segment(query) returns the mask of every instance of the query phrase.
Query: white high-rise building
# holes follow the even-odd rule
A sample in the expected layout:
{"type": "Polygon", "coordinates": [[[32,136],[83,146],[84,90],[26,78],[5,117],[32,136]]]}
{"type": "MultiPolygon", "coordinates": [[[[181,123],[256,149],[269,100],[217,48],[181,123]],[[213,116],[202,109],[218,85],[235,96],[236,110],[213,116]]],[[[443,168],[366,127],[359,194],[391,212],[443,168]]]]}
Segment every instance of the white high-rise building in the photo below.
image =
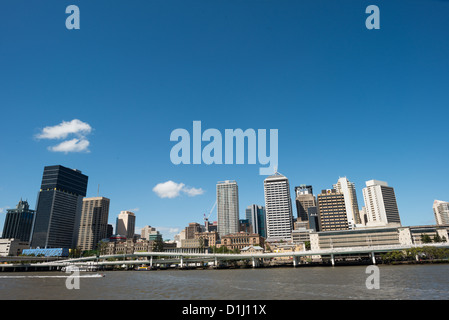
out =
{"type": "Polygon", "coordinates": [[[356,192],[355,185],[354,183],[349,181],[346,177],[341,177],[336,184],[333,185],[334,189],[339,193],[342,193],[344,196],[345,205],[349,228],[352,229],[357,225],[361,224],[361,222],[356,192]]]}
{"type": "Polygon", "coordinates": [[[438,200],[435,200],[433,204],[433,209],[435,216],[437,226],[438,225],[449,225],[449,202],[442,201],[438,200]]]}
{"type": "Polygon", "coordinates": [[[365,209],[367,220],[367,226],[382,226],[393,223],[401,225],[395,194],[393,188],[388,186],[386,182],[374,180],[370,180],[366,182],[366,187],[362,190],[365,204],[365,209]]]}
{"type": "Polygon", "coordinates": [[[217,185],[217,230],[220,238],[226,235],[240,232],[239,231],[239,208],[238,187],[236,181],[226,180],[228,181],[218,182],[217,185]]]}
{"type": "Polygon", "coordinates": [[[129,211],[121,211],[121,212],[118,217],[116,223],[116,234],[120,235],[125,236],[129,239],[131,239],[134,237],[135,227],[135,220],[136,218],[134,213],[129,211]]]}
{"type": "Polygon", "coordinates": [[[276,171],[274,175],[267,177],[264,181],[265,204],[266,216],[266,224],[267,240],[291,240],[293,225],[292,207],[289,182],[286,177],[276,171]]]}

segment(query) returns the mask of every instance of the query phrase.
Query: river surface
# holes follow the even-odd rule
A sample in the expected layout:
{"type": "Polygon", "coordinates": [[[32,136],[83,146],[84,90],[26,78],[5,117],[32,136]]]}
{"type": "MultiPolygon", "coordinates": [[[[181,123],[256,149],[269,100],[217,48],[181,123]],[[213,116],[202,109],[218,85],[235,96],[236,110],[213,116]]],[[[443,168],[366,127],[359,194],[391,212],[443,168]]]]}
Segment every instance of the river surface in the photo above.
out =
{"type": "MultiPolygon", "coordinates": [[[[408,300],[412,299],[427,300],[449,300],[449,264],[435,264],[433,265],[378,265],[378,288],[367,289],[367,278],[375,275],[367,271],[367,266],[305,267],[299,267],[240,269],[198,270],[119,271],[103,272],[104,277],[85,277],[93,273],[80,272],[81,277],[76,280],[71,277],[72,285],[78,280],[79,289],[68,289],[66,285],[71,274],[62,272],[0,272],[0,299],[34,299],[97,300],[101,299],[116,300],[148,300],[293,300],[311,299],[316,300],[362,299],[367,300],[408,300]]],[[[370,279],[368,283],[377,283],[370,279]]]]}

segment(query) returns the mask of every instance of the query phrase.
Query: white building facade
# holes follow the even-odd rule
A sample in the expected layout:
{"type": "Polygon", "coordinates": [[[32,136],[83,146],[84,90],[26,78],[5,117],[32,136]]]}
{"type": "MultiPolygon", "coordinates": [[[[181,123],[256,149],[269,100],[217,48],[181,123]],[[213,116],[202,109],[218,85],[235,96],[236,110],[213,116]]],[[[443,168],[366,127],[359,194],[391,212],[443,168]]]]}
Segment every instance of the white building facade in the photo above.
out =
{"type": "Polygon", "coordinates": [[[385,226],[391,224],[396,224],[401,225],[401,223],[394,190],[393,188],[388,186],[387,182],[375,180],[366,181],[366,187],[362,190],[365,204],[365,212],[367,220],[366,226],[385,226]]]}
{"type": "Polygon", "coordinates": [[[267,241],[278,240],[282,240],[291,241],[293,225],[292,207],[289,182],[286,177],[277,172],[273,175],[268,177],[264,180],[264,186],[267,236],[267,241]]]}
{"type": "Polygon", "coordinates": [[[239,231],[239,207],[238,186],[236,181],[225,180],[227,181],[219,182],[217,184],[217,230],[220,238],[226,235],[240,232],[239,231]]]}

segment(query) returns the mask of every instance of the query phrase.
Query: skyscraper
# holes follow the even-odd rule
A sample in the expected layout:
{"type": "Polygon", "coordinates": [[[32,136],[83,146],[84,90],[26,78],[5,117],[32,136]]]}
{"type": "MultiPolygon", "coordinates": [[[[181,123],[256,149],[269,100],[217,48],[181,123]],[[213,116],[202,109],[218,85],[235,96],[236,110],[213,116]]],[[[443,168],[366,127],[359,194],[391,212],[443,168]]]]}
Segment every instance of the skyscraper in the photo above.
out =
{"type": "Polygon", "coordinates": [[[296,199],[297,216],[299,221],[307,221],[308,219],[308,208],[311,207],[316,206],[316,200],[314,194],[313,196],[312,186],[301,185],[296,187],[295,188],[296,199]]]}
{"type": "Polygon", "coordinates": [[[238,187],[236,182],[227,180],[228,181],[218,182],[217,185],[217,215],[218,223],[217,230],[220,238],[226,235],[240,232],[239,231],[239,208],[238,187]]]}
{"type": "Polygon", "coordinates": [[[349,227],[352,230],[357,224],[361,224],[361,222],[356,192],[355,185],[354,183],[349,181],[346,177],[341,177],[335,185],[333,186],[337,193],[342,193],[344,196],[346,211],[349,227]]]}
{"type": "Polygon", "coordinates": [[[246,218],[249,222],[252,228],[252,232],[258,234],[263,237],[265,238],[267,237],[266,232],[266,216],[265,209],[263,206],[259,206],[259,205],[254,204],[249,206],[246,209],[246,218]]]}
{"type": "Polygon", "coordinates": [[[388,186],[386,182],[374,180],[366,181],[366,187],[362,190],[364,199],[367,221],[367,226],[380,226],[392,223],[398,223],[400,226],[400,219],[394,189],[388,186]]]}
{"type": "Polygon", "coordinates": [[[320,231],[346,230],[349,228],[347,216],[346,211],[345,199],[343,194],[338,192],[334,189],[329,189],[325,190],[322,190],[321,194],[317,194],[317,209],[319,217],[319,225],[320,231]]]}
{"type": "Polygon", "coordinates": [[[110,199],[103,197],[95,197],[91,198],[84,198],[81,216],[80,226],[78,240],[78,247],[82,250],[95,250],[99,241],[107,237],[107,228],[110,200],[110,199]]]}
{"type": "Polygon", "coordinates": [[[435,216],[436,224],[439,225],[449,225],[449,202],[442,201],[438,200],[435,200],[433,204],[433,209],[435,216]]]}
{"type": "Polygon", "coordinates": [[[293,225],[292,207],[291,200],[289,182],[286,177],[276,171],[272,176],[267,177],[264,181],[265,207],[266,213],[267,240],[291,240],[293,225]]]}
{"type": "Polygon", "coordinates": [[[82,205],[82,199],[86,194],[88,177],[78,170],[64,167],[59,165],[45,167],[38,199],[35,219],[32,232],[31,247],[50,248],[75,248],[78,237],[82,205]]]}
{"type": "Polygon", "coordinates": [[[116,234],[119,235],[125,236],[129,239],[132,239],[134,237],[135,227],[135,222],[136,218],[134,213],[130,211],[121,211],[116,221],[116,234]]]}
{"type": "Polygon", "coordinates": [[[29,205],[28,202],[21,199],[17,205],[15,209],[7,209],[3,231],[2,238],[10,238],[19,239],[28,242],[30,239],[32,227],[35,211],[29,209],[29,205]]]}

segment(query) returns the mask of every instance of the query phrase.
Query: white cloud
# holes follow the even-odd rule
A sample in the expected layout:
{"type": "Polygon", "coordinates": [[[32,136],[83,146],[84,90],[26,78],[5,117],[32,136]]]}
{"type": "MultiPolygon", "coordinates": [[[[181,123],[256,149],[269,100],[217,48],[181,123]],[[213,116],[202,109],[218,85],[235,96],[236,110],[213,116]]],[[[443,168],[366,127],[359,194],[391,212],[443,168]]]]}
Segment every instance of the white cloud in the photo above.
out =
{"type": "Polygon", "coordinates": [[[153,189],[154,192],[161,198],[174,198],[178,197],[184,185],[183,183],[176,183],[170,180],[166,182],[157,184],[153,189]]]}
{"type": "Polygon", "coordinates": [[[186,187],[184,183],[177,183],[170,180],[169,181],[162,183],[157,184],[152,190],[161,198],[175,198],[179,196],[183,192],[187,194],[187,195],[191,197],[203,194],[204,190],[200,188],[186,187]]]}
{"type": "Polygon", "coordinates": [[[40,134],[36,135],[36,138],[41,139],[65,139],[68,135],[72,134],[76,134],[80,137],[84,137],[88,134],[91,133],[92,129],[90,125],[77,119],[68,122],[64,121],[58,125],[45,127],[40,134]]]}
{"type": "Polygon", "coordinates": [[[64,141],[54,146],[48,147],[48,150],[55,152],[62,152],[66,153],[73,152],[89,152],[88,147],[90,143],[86,137],[86,136],[92,132],[92,127],[87,123],[81,121],[77,119],[73,119],[72,121],[64,121],[58,125],[45,127],[42,132],[34,136],[38,139],[46,139],[57,140],[66,139],[69,135],[73,135],[76,137],[72,139],[64,141]]]}
{"type": "Polygon", "coordinates": [[[73,138],[75,139],[63,141],[59,144],[55,146],[48,147],[49,150],[55,152],[62,152],[66,153],[71,152],[89,152],[88,147],[90,143],[88,140],[84,139],[79,139],[73,138]]]}
{"type": "Polygon", "coordinates": [[[187,194],[187,195],[191,197],[203,194],[204,192],[205,191],[201,188],[185,187],[184,187],[182,191],[187,194]]]}

